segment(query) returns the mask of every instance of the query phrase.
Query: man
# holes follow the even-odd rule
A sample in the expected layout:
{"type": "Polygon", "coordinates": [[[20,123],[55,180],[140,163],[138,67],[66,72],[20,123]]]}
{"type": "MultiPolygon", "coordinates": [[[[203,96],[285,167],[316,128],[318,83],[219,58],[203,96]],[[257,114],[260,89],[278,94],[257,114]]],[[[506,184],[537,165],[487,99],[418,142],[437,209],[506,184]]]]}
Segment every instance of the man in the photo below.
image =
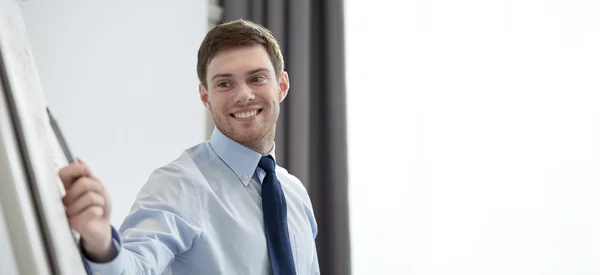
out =
{"type": "Polygon", "coordinates": [[[184,151],[179,158],[154,171],[139,193],[119,232],[110,226],[110,199],[101,181],[91,173],[89,167],[80,161],[63,168],[59,173],[67,191],[63,199],[70,226],[82,235],[81,247],[94,274],[287,274],[320,274],[314,239],[317,234],[317,227],[309,197],[301,182],[275,163],[274,139],[280,104],[286,96],[289,88],[289,80],[278,43],[268,29],[251,22],[239,20],[215,26],[206,36],[198,52],[198,69],[200,98],[212,115],[215,126],[211,139],[184,151]]]}

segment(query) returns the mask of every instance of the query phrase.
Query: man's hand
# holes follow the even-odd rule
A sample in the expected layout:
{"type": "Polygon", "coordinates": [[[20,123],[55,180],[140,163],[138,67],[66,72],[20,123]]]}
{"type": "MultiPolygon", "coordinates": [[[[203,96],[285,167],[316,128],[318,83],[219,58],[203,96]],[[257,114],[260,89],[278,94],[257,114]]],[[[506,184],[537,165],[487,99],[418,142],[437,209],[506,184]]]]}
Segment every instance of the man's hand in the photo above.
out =
{"type": "Polygon", "coordinates": [[[76,231],[81,235],[83,248],[87,257],[94,262],[107,262],[113,259],[113,247],[110,220],[111,205],[109,196],[100,180],[91,174],[90,168],[79,159],[77,163],[73,163],[59,171],[59,176],[65,187],[66,194],[63,198],[63,203],[66,208],[66,213],[70,227],[76,231]]]}

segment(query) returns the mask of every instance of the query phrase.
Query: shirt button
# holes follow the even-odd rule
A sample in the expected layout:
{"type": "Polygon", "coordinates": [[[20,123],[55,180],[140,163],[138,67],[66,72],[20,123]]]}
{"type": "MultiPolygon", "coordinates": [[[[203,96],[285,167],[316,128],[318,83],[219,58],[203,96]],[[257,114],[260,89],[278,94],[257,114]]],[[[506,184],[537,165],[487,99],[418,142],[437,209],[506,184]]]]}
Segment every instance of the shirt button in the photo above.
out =
{"type": "Polygon", "coordinates": [[[248,175],[244,175],[243,177],[245,181],[246,180],[248,179],[248,175]]]}

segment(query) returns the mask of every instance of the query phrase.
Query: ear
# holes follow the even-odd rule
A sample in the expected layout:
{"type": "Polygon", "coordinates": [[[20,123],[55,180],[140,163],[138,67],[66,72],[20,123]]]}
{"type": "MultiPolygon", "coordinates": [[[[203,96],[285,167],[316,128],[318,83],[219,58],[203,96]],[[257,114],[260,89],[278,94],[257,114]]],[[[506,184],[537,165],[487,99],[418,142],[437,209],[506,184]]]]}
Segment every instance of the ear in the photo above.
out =
{"type": "Polygon", "coordinates": [[[204,84],[200,83],[199,86],[199,90],[201,98],[202,101],[204,105],[209,111],[211,110],[210,105],[209,96],[204,84]]]}
{"type": "Polygon", "coordinates": [[[287,96],[290,85],[288,73],[284,71],[283,71],[280,76],[279,81],[279,102],[281,103],[285,98],[287,96]]]}

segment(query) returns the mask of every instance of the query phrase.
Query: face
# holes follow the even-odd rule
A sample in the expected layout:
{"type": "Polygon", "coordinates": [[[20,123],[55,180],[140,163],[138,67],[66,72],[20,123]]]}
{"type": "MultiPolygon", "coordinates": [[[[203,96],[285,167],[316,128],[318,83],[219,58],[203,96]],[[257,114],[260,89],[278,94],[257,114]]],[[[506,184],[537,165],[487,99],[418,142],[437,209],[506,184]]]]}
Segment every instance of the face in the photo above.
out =
{"type": "Polygon", "coordinates": [[[258,151],[271,150],[264,146],[272,146],[275,133],[275,127],[279,114],[279,105],[287,94],[289,87],[289,80],[286,71],[277,77],[266,49],[261,45],[225,50],[217,53],[208,65],[207,70],[207,85],[200,85],[201,100],[211,113],[216,127],[225,135],[241,144],[258,151]]]}

